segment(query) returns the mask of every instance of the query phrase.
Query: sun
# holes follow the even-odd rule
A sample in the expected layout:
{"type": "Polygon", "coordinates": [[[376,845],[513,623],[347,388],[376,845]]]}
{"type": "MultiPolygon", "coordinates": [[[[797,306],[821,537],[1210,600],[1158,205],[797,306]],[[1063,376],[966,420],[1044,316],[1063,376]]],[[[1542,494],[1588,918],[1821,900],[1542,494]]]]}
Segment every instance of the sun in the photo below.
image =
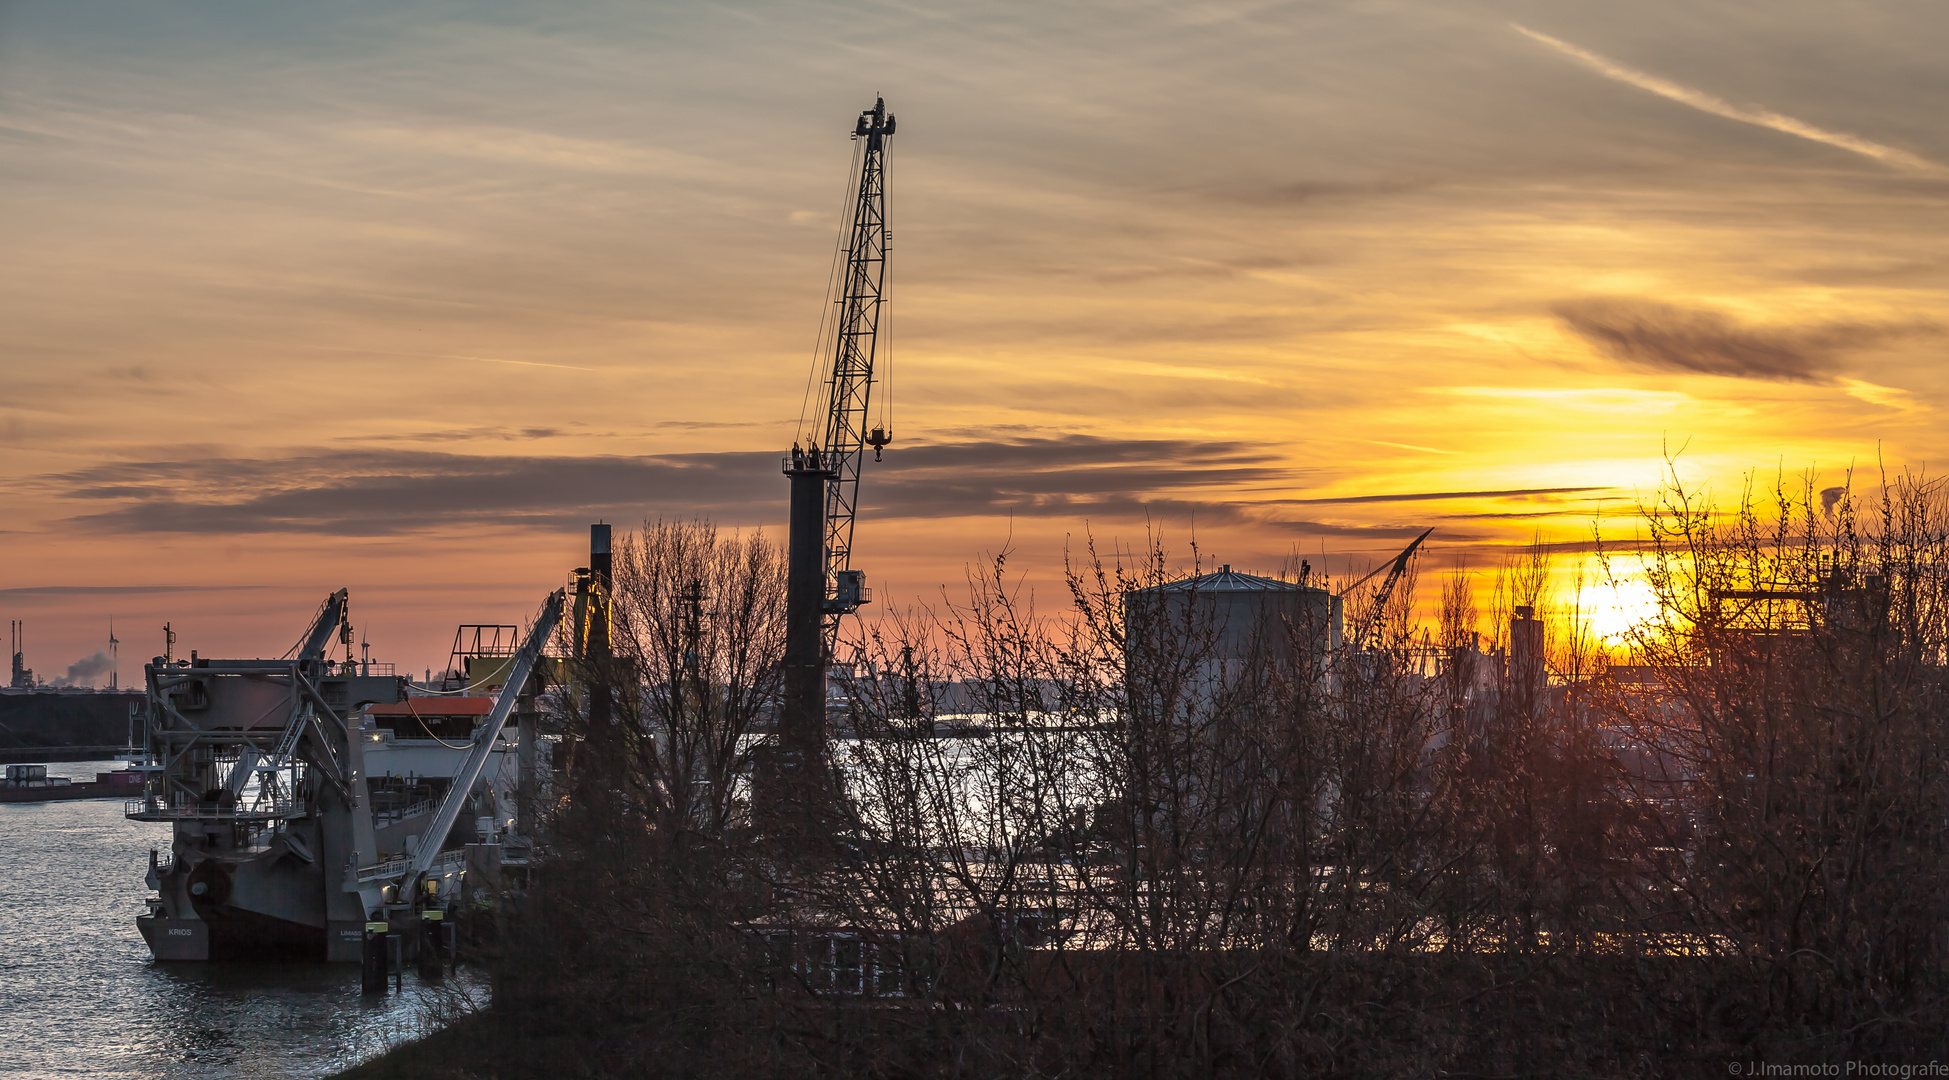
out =
{"type": "Polygon", "coordinates": [[[1656,594],[1650,584],[1640,579],[1626,579],[1622,581],[1586,584],[1577,595],[1577,606],[1589,623],[1591,631],[1607,645],[1620,646],[1630,644],[1634,630],[1642,629],[1656,620],[1659,609],[1656,594]]]}

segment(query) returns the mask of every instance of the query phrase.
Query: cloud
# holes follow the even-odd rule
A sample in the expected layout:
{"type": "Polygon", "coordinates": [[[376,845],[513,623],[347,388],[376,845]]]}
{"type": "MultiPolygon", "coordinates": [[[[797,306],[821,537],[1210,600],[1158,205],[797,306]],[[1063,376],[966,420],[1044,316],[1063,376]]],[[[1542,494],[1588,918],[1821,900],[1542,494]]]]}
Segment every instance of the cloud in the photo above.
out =
{"type": "Polygon", "coordinates": [[[1623,82],[1707,113],[1767,128],[1857,153],[1894,168],[1939,177],[1949,174],[1949,169],[1910,152],[1874,142],[1849,134],[1827,130],[1764,108],[1737,106],[1723,99],[1617,63],[1602,56],[1512,22],[1511,27],[1527,37],[1575,59],[1608,78],[1623,82]]]}
{"type": "Polygon", "coordinates": [[[1837,381],[1848,395],[1873,405],[1905,412],[1924,408],[1915,399],[1914,395],[1906,389],[1878,385],[1867,381],[1844,377],[1837,381]]]}
{"type": "Polygon", "coordinates": [[[1571,510],[1543,510],[1527,512],[1497,513],[1447,514],[1440,515],[1441,520],[1473,520],[1477,521],[1520,520],[1553,517],[1596,517],[1592,510],[1586,508],[1571,510]]]}
{"type": "MultiPolygon", "coordinates": [[[[712,452],[650,456],[461,455],[408,449],[317,450],[264,460],[192,455],[172,460],[108,463],[39,479],[67,499],[122,504],[70,519],[77,524],[116,531],[206,534],[303,533],[326,535],[404,535],[458,523],[558,527],[594,516],[620,519],[701,513],[733,521],[782,519],[786,494],[776,452],[712,452]]],[[[861,494],[863,515],[881,519],[993,516],[1130,518],[1183,514],[1214,523],[1253,519],[1255,504],[1230,497],[1240,487],[1292,481],[1295,475],[1267,445],[1166,439],[1109,439],[1076,435],[915,445],[894,450],[882,464],[869,463],[861,494]]]]}
{"type": "Polygon", "coordinates": [[[335,437],[336,442],[445,442],[494,441],[528,441],[560,437],[565,434],[561,429],[553,427],[534,427],[477,426],[436,431],[376,433],[335,437]]]}
{"type": "Polygon", "coordinates": [[[420,128],[375,128],[352,131],[352,137],[403,150],[438,153],[520,165],[544,166],[573,171],[626,174],[675,174],[695,177],[709,175],[710,162],[691,154],[615,140],[589,140],[536,131],[499,127],[444,125],[420,128]]]}
{"type": "Polygon", "coordinates": [[[167,593],[253,590],[267,588],[269,586],[224,584],[220,585],[145,585],[123,586],[69,586],[65,585],[22,587],[0,589],[0,598],[25,598],[43,596],[133,595],[167,593]]]}
{"type": "Polygon", "coordinates": [[[1937,332],[1923,324],[1861,324],[1831,323],[1792,327],[1761,327],[1741,325],[1716,312],[1641,300],[1595,298],[1558,303],[1553,310],[1569,329],[1612,358],[1645,370],[1686,372],[1771,381],[1832,385],[1848,353],[1902,338],[1937,332]]]}
{"type": "Polygon", "coordinates": [[[296,533],[350,536],[404,535],[458,523],[554,526],[592,515],[622,518],[640,512],[657,513],[659,504],[707,513],[760,500],[776,473],[775,454],[704,454],[672,457],[467,455],[412,450],[364,449],[314,452],[269,459],[206,458],[106,464],[49,479],[68,484],[67,498],[119,502],[125,505],[72,519],[77,524],[116,531],[209,534],[296,533]]]}
{"type": "MultiPolygon", "coordinates": [[[[1361,526],[1301,520],[1289,521],[1273,521],[1268,524],[1293,532],[1312,535],[1382,539],[1389,538],[1408,538],[1420,535],[1426,527],[1418,524],[1361,526]]],[[[1476,535],[1443,532],[1444,541],[1481,539],[1476,535]]]]}
{"type": "Polygon", "coordinates": [[[1319,180],[1294,182],[1234,190],[1223,192],[1240,201],[1251,204],[1276,205],[1308,204],[1327,199],[1356,199],[1388,196],[1423,191],[1436,185],[1432,179],[1382,179],[1352,182],[1319,180]]]}
{"type": "Polygon", "coordinates": [[[1608,491],[1613,489],[1599,486],[1595,487],[1566,487],[1405,493],[1301,499],[1272,500],[1280,503],[1301,505],[1312,504],[1350,504],[1392,502],[1430,501],[1469,498],[1508,498],[1544,495],[1579,494],[1608,491]]]}

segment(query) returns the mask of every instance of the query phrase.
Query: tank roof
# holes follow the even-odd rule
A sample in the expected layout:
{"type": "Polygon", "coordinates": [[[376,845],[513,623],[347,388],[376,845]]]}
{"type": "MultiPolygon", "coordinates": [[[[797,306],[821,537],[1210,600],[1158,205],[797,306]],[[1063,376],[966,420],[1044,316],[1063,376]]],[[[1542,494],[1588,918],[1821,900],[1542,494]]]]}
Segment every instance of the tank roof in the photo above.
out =
{"type": "Polygon", "coordinates": [[[1225,564],[1216,572],[1187,578],[1135,591],[1140,592],[1188,592],[1209,593],[1232,592],[1324,592],[1324,590],[1304,586],[1294,582],[1234,571],[1229,564],[1225,564]]]}

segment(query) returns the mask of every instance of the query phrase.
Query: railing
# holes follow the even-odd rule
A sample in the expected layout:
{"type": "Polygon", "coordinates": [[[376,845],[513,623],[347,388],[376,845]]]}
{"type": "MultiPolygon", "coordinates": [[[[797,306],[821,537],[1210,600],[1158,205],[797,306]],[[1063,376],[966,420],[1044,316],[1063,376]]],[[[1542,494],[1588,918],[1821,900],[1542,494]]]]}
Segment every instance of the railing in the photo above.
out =
{"type": "Polygon", "coordinates": [[[810,472],[822,474],[831,474],[837,471],[837,456],[829,455],[822,456],[804,455],[797,457],[786,455],[781,457],[781,471],[788,475],[799,472],[810,472]]]}
{"type": "Polygon", "coordinates": [[[245,822],[265,822],[308,815],[309,809],[303,800],[277,800],[251,807],[222,808],[199,803],[174,806],[164,805],[152,799],[134,798],[125,801],[125,817],[130,820],[149,821],[169,821],[192,820],[245,822]]]}
{"type": "Polygon", "coordinates": [[[437,808],[439,800],[424,800],[402,807],[389,807],[382,810],[374,809],[373,818],[375,826],[395,824],[407,818],[430,812],[437,808]]]}
{"type": "Polygon", "coordinates": [[[767,930],[755,934],[760,960],[774,989],[800,988],[824,995],[898,997],[907,995],[909,979],[899,935],[869,939],[850,929],[767,930]]]}
{"type": "MultiPolygon", "coordinates": [[[[357,868],[356,879],[361,882],[403,877],[411,868],[415,860],[413,856],[406,856],[371,866],[357,868]]],[[[434,859],[428,869],[428,874],[438,874],[464,868],[467,854],[463,848],[443,852],[434,859]]]]}

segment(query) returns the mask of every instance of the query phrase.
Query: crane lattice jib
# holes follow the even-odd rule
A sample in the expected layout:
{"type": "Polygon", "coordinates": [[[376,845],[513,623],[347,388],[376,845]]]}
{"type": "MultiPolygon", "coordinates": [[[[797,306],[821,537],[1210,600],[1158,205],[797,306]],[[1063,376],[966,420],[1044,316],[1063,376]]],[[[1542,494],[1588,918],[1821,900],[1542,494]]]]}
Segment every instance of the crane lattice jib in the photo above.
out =
{"type": "MultiPolygon", "coordinates": [[[[894,133],[895,121],[879,98],[873,110],[861,114],[853,135],[866,140],[853,216],[848,256],[838,303],[840,311],[830,374],[821,389],[825,419],[823,445],[831,475],[827,488],[825,557],[828,585],[838,580],[838,573],[849,568],[860,477],[883,296],[887,233],[885,217],[885,141],[894,133]]],[[[838,614],[826,615],[828,647],[837,628],[838,614]]]]}

